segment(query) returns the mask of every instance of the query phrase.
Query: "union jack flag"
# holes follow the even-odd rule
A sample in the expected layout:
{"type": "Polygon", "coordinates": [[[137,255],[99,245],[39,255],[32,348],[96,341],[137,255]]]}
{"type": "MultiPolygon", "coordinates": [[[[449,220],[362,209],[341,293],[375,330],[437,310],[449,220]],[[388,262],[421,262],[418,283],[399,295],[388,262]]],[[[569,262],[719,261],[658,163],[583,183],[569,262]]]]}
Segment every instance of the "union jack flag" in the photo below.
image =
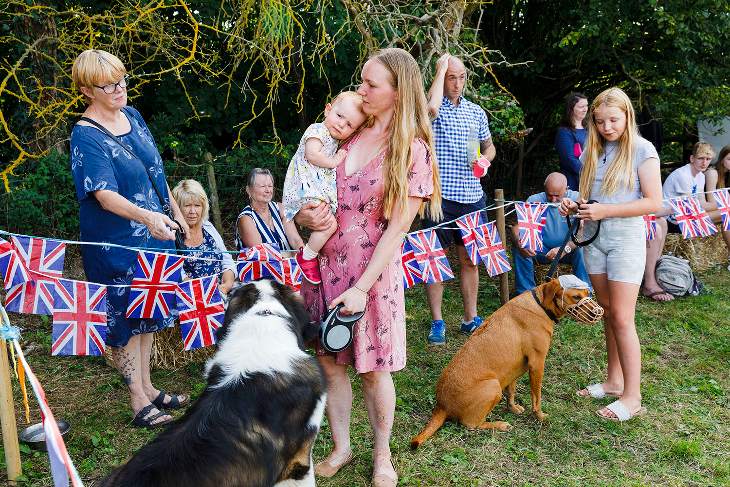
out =
{"type": "Polygon", "coordinates": [[[104,350],[107,325],[106,286],[91,283],[61,279],[57,279],[54,288],[54,298],[52,344],[52,355],[90,355],[101,356],[104,350]]]}
{"type": "Polygon", "coordinates": [[[717,207],[721,215],[722,221],[722,230],[726,231],[730,230],[730,196],[727,189],[723,189],[719,190],[713,191],[713,195],[717,204],[717,207]]]}
{"type": "Polygon", "coordinates": [[[458,227],[462,237],[466,250],[469,255],[471,260],[475,265],[482,260],[479,252],[479,248],[485,243],[484,240],[478,240],[475,228],[483,224],[482,223],[481,212],[476,212],[464,216],[456,221],[458,227]]]}
{"type": "Polygon", "coordinates": [[[4,282],[6,291],[13,287],[31,280],[29,274],[19,257],[15,248],[11,243],[0,238],[0,270],[4,278],[4,282]]]}
{"type": "Polygon", "coordinates": [[[416,232],[406,236],[417,261],[422,274],[421,278],[424,282],[429,283],[440,282],[455,277],[450,268],[446,254],[441,245],[434,230],[416,232]]]}
{"type": "Polygon", "coordinates": [[[31,280],[16,285],[9,289],[6,295],[6,311],[46,315],[53,315],[53,293],[54,279],[62,277],[65,254],[65,243],[47,239],[13,236],[12,243],[31,280]]]}
{"type": "Polygon", "coordinates": [[[645,222],[645,232],[647,240],[651,240],[656,239],[656,234],[657,228],[656,219],[655,215],[644,215],[643,218],[645,222]]]}
{"type": "Polygon", "coordinates": [[[527,249],[535,251],[543,251],[543,244],[542,233],[546,220],[546,215],[549,205],[545,203],[526,203],[516,202],[515,209],[517,214],[518,222],[520,243],[521,247],[527,249]]]}
{"type": "Polygon", "coordinates": [[[138,263],[131,285],[129,303],[126,314],[126,318],[163,318],[169,315],[172,306],[172,302],[176,292],[177,284],[180,280],[184,257],[161,253],[147,252],[141,251],[138,255],[138,263]]]}
{"type": "Polygon", "coordinates": [[[283,258],[279,249],[277,246],[268,244],[261,244],[251,247],[243,248],[239,254],[238,260],[269,262],[281,262],[283,258]]]}
{"type": "Polygon", "coordinates": [[[475,228],[476,232],[487,242],[487,246],[480,250],[480,254],[490,276],[492,277],[501,273],[508,272],[511,268],[502,242],[494,222],[475,228]]]}
{"type": "Polygon", "coordinates": [[[674,198],[670,199],[670,204],[673,208],[675,213],[675,218],[682,232],[684,238],[690,238],[700,236],[708,236],[718,231],[696,197],[696,196],[686,198],[674,198]]]}
{"type": "Polygon", "coordinates": [[[273,263],[265,264],[265,266],[277,281],[285,285],[292,287],[295,292],[300,291],[302,280],[302,273],[301,269],[294,258],[286,258],[281,261],[278,266],[273,263]]]}
{"type": "Polygon", "coordinates": [[[418,283],[423,282],[421,270],[415,255],[410,244],[407,239],[404,239],[401,246],[401,261],[403,272],[403,280],[404,290],[418,283]]]}
{"type": "Polygon", "coordinates": [[[281,264],[279,263],[271,263],[256,261],[244,261],[237,261],[237,266],[239,281],[246,282],[257,280],[266,277],[273,277],[272,269],[277,271],[277,266],[273,264],[281,264]]]}
{"type": "Polygon", "coordinates": [[[215,330],[222,326],[225,312],[222,300],[218,289],[216,276],[209,276],[182,282],[177,287],[177,300],[180,317],[180,323],[184,344],[184,349],[188,350],[216,344],[215,330]]]}

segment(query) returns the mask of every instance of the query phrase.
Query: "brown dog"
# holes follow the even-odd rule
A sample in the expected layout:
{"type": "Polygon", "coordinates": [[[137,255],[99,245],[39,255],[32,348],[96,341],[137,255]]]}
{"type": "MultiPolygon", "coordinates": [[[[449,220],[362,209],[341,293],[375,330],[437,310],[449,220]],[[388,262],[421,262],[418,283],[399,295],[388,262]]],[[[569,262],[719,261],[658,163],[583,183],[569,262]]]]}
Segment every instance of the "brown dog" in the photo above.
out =
{"type": "MultiPolygon", "coordinates": [[[[556,278],[514,298],[491,315],[473,334],[456,354],[440,375],[436,390],[437,403],[427,427],[411,441],[411,448],[415,449],[436,432],[447,418],[457,420],[470,429],[497,429],[506,432],[511,425],[504,421],[485,422],[486,416],[500,400],[504,389],[508,409],[515,413],[522,413],[525,409],[515,403],[516,379],[529,371],[533,416],[542,421],[548,416],[541,411],[541,386],[546,356],[550,345],[555,323],[566,313],[566,309],[583,301],[591,315],[602,315],[602,310],[593,300],[583,300],[589,296],[589,289],[563,288],[560,281],[556,278]]],[[[581,283],[574,276],[560,276],[563,283],[572,282],[561,278],[570,277],[581,283]]]]}

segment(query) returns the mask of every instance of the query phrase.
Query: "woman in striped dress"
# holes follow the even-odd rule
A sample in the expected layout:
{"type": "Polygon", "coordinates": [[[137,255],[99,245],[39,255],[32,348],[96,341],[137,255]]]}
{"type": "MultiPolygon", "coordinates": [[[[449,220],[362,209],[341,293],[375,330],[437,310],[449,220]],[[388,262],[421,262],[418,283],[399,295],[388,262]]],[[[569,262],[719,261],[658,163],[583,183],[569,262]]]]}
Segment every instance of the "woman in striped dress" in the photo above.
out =
{"type": "Polygon", "coordinates": [[[281,250],[297,250],[304,245],[293,221],[286,222],[283,216],[281,203],[273,202],[274,183],[272,175],[268,169],[254,168],[250,172],[247,180],[246,189],[250,202],[237,217],[235,240],[238,250],[263,243],[275,245],[281,250]]]}

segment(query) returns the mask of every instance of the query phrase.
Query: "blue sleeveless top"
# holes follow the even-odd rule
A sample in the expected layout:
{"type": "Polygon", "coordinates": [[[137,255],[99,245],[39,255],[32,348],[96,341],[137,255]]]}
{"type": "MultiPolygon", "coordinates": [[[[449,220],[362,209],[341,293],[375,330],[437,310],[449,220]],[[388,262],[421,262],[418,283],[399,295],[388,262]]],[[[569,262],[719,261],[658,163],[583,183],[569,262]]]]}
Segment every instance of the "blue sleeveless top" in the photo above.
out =
{"type": "MultiPolygon", "coordinates": [[[[261,237],[263,243],[270,244],[278,246],[280,250],[293,250],[289,244],[284,229],[279,210],[278,204],[273,201],[269,203],[269,208],[272,218],[274,229],[270,229],[264,221],[253,209],[249,204],[239,215],[237,220],[244,216],[252,218],[261,237]]],[[[237,249],[240,250],[245,247],[238,233],[238,224],[236,224],[235,238],[237,249]]]]}

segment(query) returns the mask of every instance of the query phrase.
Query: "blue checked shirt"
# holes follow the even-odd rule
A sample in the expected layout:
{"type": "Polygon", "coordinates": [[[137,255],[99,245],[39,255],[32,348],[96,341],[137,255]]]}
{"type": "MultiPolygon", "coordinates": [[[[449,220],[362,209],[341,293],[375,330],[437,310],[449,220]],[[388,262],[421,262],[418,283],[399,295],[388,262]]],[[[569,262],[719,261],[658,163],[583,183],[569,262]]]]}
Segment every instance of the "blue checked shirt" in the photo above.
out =
{"type": "Polygon", "coordinates": [[[478,139],[482,142],[491,136],[486,113],[482,108],[460,96],[458,107],[453,104],[445,95],[439,110],[439,115],[432,123],[435,140],[435,149],[437,157],[442,191],[442,198],[460,203],[473,203],[479,200],[483,195],[483,190],[479,178],[475,178],[467,160],[466,144],[470,126],[476,126],[478,139]]]}

